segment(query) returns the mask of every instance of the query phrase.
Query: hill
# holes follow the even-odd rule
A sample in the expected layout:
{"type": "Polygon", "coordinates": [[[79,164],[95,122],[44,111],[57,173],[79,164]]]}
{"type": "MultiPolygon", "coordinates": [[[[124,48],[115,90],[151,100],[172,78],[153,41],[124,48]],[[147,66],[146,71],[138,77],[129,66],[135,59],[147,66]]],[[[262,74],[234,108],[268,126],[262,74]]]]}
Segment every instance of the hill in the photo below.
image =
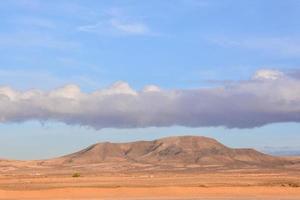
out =
{"type": "Polygon", "coordinates": [[[57,163],[65,165],[82,165],[108,163],[127,163],[127,165],[134,164],[149,164],[158,166],[165,165],[187,166],[191,165],[204,166],[217,166],[240,167],[250,166],[267,167],[272,167],[281,166],[292,162],[285,159],[264,154],[253,149],[235,149],[227,147],[215,140],[210,138],[197,136],[180,136],[178,137],[172,137],[164,138],[152,141],[141,141],[126,143],[112,143],[108,142],[100,143],[91,146],[78,152],[55,159],[47,162],[57,163]]]}

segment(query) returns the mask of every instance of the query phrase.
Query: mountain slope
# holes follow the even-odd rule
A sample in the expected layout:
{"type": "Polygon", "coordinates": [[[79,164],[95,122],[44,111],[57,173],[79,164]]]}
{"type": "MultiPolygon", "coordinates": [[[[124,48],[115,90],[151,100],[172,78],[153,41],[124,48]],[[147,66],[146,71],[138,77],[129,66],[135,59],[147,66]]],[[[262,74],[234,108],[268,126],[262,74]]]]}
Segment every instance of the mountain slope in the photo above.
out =
{"type": "Polygon", "coordinates": [[[164,138],[152,141],[140,141],[128,143],[112,143],[106,142],[93,145],[81,151],[56,159],[56,161],[60,161],[61,164],[81,165],[86,164],[109,163],[120,163],[124,162],[131,163],[140,163],[158,165],[172,165],[176,164],[187,165],[200,165],[237,166],[247,166],[251,165],[262,166],[277,166],[291,163],[289,161],[264,154],[252,149],[234,149],[227,147],[215,140],[207,137],[191,136],[182,136],[178,137],[172,137],[164,138]]]}

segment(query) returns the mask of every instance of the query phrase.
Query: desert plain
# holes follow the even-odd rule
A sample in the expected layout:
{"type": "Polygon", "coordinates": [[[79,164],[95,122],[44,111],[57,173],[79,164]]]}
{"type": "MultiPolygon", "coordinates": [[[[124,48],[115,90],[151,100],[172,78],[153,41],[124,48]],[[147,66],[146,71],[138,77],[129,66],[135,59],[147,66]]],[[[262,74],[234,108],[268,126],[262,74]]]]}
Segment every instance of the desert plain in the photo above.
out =
{"type": "Polygon", "coordinates": [[[76,153],[53,159],[29,161],[0,160],[0,200],[34,200],[41,199],[45,200],[84,199],[194,199],[225,200],[229,199],[238,200],[275,200],[279,199],[290,200],[300,200],[300,157],[277,157],[266,155],[251,149],[232,149],[210,138],[185,136],[187,137],[174,137],[151,141],[142,141],[130,143],[99,143],[76,153]]]}

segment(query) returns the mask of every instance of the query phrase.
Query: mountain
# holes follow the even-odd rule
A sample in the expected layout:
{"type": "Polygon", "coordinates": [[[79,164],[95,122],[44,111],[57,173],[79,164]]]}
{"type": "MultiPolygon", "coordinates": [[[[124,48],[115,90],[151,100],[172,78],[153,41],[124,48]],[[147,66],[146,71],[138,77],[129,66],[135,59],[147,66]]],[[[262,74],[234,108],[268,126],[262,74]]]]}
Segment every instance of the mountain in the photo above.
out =
{"type": "Polygon", "coordinates": [[[49,162],[59,163],[63,165],[82,165],[108,163],[127,163],[127,165],[134,164],[169,165],[181,165],[186,166],[190,165],[205,166],[249,166],[272,167],[281,166],[292,162],[285,159],[264,154],[252,149],[235,149],[227,147],[215,140],[210,138],[197,136],[180,136],[178,137],[169,137],[151,141],[141,141],[126,143],[112,143],[108,142],[95,144],[78,152],[52,160],[49,162]]]}
{"type": "Polygon", "coordinates": [[[271,155],[280,156],[300,156],[300,148],[299,146],[293,147],[284,146],[280,147],[270,147],[266,146],[259,149],[260,151],[271,155]]]}

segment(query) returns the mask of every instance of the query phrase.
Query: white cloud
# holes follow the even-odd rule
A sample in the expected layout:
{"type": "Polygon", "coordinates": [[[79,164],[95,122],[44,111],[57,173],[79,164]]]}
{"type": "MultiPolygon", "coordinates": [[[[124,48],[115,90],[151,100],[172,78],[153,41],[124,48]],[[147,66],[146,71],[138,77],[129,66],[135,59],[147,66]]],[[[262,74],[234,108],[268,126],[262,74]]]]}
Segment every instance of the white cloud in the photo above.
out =
{"type": "Polygon", "coordinates": [[[254,74],[253,79],[258,80],[276,80],[282,78],[284,75],[285,74],[280,71],[276,70],[260,69],[262,70],[259,70],[254,74]]]}
{"type": "Polygon", "coordinates": [[[154,85],[148,85],[144,87],[142,91],[145,92],[161,92],[161,90],[158,86],[154,85]]]}
{"type": "Polygon", "coordinates": [[[300,69],[293,69],[288,71],[288,75],[296,79],[299,79],[300,81],[300,69]]]}
{"type": "Polygon", "coordinates": [[[136,35],[142,34],[146,34],[150,33],[148,26],[142,23],[133,23],[135,22],[130,23],[122,22],[118,20],[114,19],[113,18],[110,22],[113,27],[118,30],[126,33],[133,34],[138,34],[136,35]]]}
{"type": "Polygon", "coordinates": [[[112,9],[108,9],[105,13],[105,16],[96,23],[81,26],[77,27],[78,31],[94,33],[105,35],[115,36],[124,35],[142,35],[144,36],[155,35],[148,25],[146,23],[139,19],[140,17],[130,17],[127,15],[123,13],[122,9],[116,8],[110,8],[112,9]]]}
{"type": "Polygon", "coordinates": [[[113,18],[111,19],[106,20],[96,23],[97,24],[86,25],[78,27],[78,30],[84,32],[89,32],[101,34],[118,35],[150,35],[151,33],[150,28],[145,24],[141,22],[125,21],[113,18]]]}
{"type": "Polygon", "coordinates": [[[273,78],[272,71],[258,71],[254,77],[260,74],[259,77],[267,77],[264,79],[253,79],[219,87],[213,88],[202,88],[190,90],[186,89],[168,90],[163,90],[156,86],[145,86],[144,90],[138,91],[134,90],[125,82],[118,82],[109,87],[89,93],[82,92],[79,87],[75,85],[69,85],[49,91],[38,90],[18,91],[8,87],[0,87],[0,120],[2,123],[15,122],[22,122],[30,120],[49,121],[58,121],[73,125],[80,125],[92,127],[98,129],[111,127],[116,128],[129,128],[159,126],[157,127],[166,126],[178,125],[190,127],[213,126],[223,126],[231,128],[250,128],[278,122],[300,122],[300,91],[300,80],[291,77],[286,75],[279,78],[273,78]]]}
{"type": "Polygon", "coordinates": [[[116,95],[120,94],[131,95],[137,95],[137,92],[130,87],[128,83],[122,81],[118,81],[110,86],[109,88],[99,91],[97,92],[103,95],[116,95]]]}

